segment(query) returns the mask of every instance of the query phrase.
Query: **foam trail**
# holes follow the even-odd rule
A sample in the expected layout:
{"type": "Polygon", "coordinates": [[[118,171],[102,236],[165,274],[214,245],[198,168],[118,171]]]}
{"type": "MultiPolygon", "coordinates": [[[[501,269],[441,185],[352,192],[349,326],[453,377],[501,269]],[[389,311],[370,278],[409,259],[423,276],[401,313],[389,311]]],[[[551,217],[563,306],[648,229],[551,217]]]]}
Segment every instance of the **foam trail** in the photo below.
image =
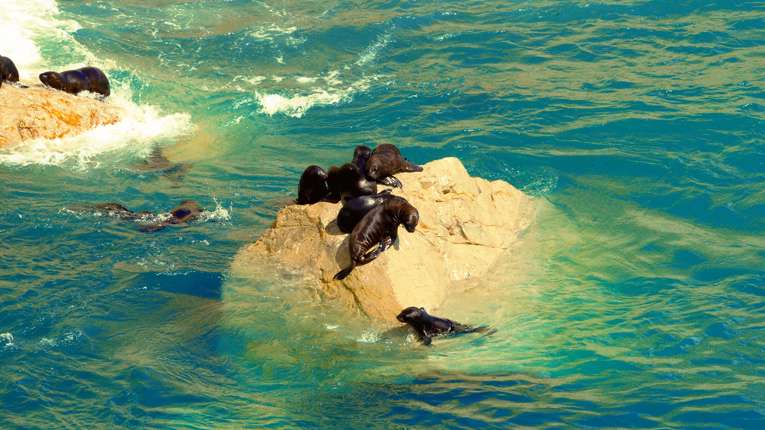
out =
{"type": "MultiPolygon", "coordinates": [[[[39,164],[44,165],[58,165],[72,161],[81,167],[89,166],[98,155],[114,151],[130,151],[136,153],[148,153],[159,141],[171,139],[190,133],[193,129],[190,116],[184,113],[164,115],[155,107],[135,104],[132,100],[132,93],[127,85],[112,81],[112,95],[106,103],[116,105],[123,113],[123,119],[116,124],[101,126],[76,136],[53,139],[37,139],[25,142],[0,152],[0,163],[15,165],[39,164]]],[[[37,81],[37,73],[59,66],[63,70],[90,64],[107,70],[118,68],[114,62],[99,59],[73,38],[71,33],[79,29],[79,24],[74,21],[61,19],[56,0],[30,0],[16,1],[0,0],[0,54],[11,58],[19,69],[22,81],[37,81]],[[54,60],[42,58],[40,44],[58,44],[62,46],[61,56],[53,66],[45,62],[54,60]]]]}
{"type": "MultiPolygon", "coordinates": [[[[342,86],[342,82],[335,77],[337,73],[333,73],[321,79],[329,84],[328,88],[314,87],[309,94],[300,94],[292,96],[284,96],[280,94],[255,92],[256,97],[261,107],[260,111],[270,116],[280,113],[296,118],[302,117],[308,110],[317,105],[333,105],[350,100],[355,93],[367,90],[376,77],[362,79],[355,82],[346,87],[342,86]]],[[[298,82],[306,83],[320,79],[300,77],[298,82]]]]}

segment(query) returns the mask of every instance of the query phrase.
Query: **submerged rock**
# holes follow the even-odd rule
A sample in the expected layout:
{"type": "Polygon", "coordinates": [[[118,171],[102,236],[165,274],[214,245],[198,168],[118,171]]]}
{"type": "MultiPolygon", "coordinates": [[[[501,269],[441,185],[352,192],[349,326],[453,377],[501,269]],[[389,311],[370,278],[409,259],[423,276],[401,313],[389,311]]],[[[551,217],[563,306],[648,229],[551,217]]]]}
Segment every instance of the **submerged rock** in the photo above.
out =
{"type": "Polygon", "coordinates": [[[121,109],[113,105],[97,100],[85,97],[80,97],[36,85],[29,88],[21,88],[5,83],[0,89],[0,147],[38,138],[52,139],[76,135],[101,125],[113,124],[119,121],[122,115],[121,109]]]}
{"type": "Polygon", "coordinates": [[[399,228],[399,241],[371,263],[358,267],[343,281],[333,281],[334,274],[349,264],[348,235],[340,233],[335,220],[341,205],[324,202],[311,205],[291,205],[281,210],[272,226],[255,242],[240,250],[232,266],[232,272],[239,277],[265,272],[264,267],[282,267],[303,272],[309,285],[318,289],[324,298],[333,299],[374,319],[393,322],[400,311],[410,306],[438,309],[456,283],[484,276],[530,224],[534,214],[534,200],[504,181],[490,181],[470,176],[457,158],[446,158],[425,164],[423,172],[397,174],[403,185],[403,190],[395,189],[393,193],[403,196],[418,209],[421,219],[414,234],[399,228]]]}

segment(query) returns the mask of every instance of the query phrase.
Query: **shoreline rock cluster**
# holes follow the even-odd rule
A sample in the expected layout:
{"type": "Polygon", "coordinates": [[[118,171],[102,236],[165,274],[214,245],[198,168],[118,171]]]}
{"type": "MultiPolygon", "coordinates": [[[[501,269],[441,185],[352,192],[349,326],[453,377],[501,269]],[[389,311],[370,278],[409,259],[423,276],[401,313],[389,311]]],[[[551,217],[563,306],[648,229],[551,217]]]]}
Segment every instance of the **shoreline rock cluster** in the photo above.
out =
{"type": "Polygon", "coordinates": [[[256,242],[241,249],[232,263],[232,273],[237,276],[253,275],[255,267],[273,264],[284,269],[302,271],[309,287],[317,289],[325,299],[335,301],[347,308],[380,322],[394,323],[400,310],[414,305],[437,310],[457,283],[483,277],[530,224],[535,210],[534,201],[507,182],[471,177],[457,158],[446,158],[426,163],[422,172],[397,174],[404,187],[391,192],[408,200],[420,212],[420,221],[415,232],[399,234],[399,242],[383,253],[372,263],[358,267],[344,280],[333,280],[333,274],[349,264],[348,237],[337,228],[336,219],[341,203],[324,202],[308,205],[290,205],[280,211],[274,223],[256,242]]]}

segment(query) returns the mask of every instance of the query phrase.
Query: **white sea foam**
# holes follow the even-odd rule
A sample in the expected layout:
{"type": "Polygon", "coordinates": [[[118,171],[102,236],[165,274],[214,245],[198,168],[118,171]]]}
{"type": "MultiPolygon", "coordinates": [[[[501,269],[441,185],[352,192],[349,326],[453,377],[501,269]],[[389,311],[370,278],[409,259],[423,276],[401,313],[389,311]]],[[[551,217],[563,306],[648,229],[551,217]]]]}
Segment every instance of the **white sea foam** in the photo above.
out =
{"type": "MultiPolygon", "coordinates": [[[[120,150],[144,152],[161,140],[173,138],[191,132],[193,128],[189,114],[162,115],[156,107],[134,104],[129,87],[121,88],[112,81],[112,94],[107,103],[116,105],[124,111],[123,120],[115,124],[98,127],[80,135],[56,139],[37,139],[0,152],[0,163],[19,165],[38,164],[49,165],[75,161],[78,166],[87,166],[100,154],[120,150]]],[[[0,54],[11,58],[19,69],[22,80],[37,80],[36,75],[52,68],[42,56],[39,43],[54,41],[59,42],[66,53],[65,57],[72,63],[60,68],[70,69],[88,64],[103,68],[107,71],[117,67],[113,62],[97,58],[73,38],[71,33],[80,28],[78,23],[60,18],[58,6],[55,0],[28,0],[18,1],[0,0],[0,54]]]]}
{"type": "Polygon", "coordinates": [[[328,85],[327,89],[319,86],[312,88],[310,93],[306,93],[287,96],[276,93],[255,93],[258,101],[261,106],[261,112],[271,116],[280,113],[296,118],[300,118],[311,108],[318,105],[333,105],[350,100],[355,93],[367,90],[377,77],[366,78],[358,80],[346,86],[333,73],[322,79],[328,85]]]}

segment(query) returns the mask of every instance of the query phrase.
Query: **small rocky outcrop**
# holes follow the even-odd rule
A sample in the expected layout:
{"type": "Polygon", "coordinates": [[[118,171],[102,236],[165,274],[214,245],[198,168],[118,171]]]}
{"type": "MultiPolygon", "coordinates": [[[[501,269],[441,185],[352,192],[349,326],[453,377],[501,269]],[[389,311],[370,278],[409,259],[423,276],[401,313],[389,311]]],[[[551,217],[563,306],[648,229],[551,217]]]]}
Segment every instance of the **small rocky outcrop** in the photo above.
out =
{"type": "Polygon", "coordinates": [[[420,221],[415,234],[399,228],[399,241],[370,264],[358,267],[343,281],[333,281],[334,274],[349,264],[348,237],[337,229],[335,219],[341,205],[323,202],[312,205],[291,205],[281,210],[272,226],[255,242],[240,250],[233,263],[232,272],[239,277],[263,272],[262,267],[282,267],[303,272],[311,287],[317,288],[323,297],[335,300],[376,320],[392,323],[400,310],[409,306],[422,306],[430,310],[437,310],[456,283],[484,276],[530,224],[534,214],[535,201],[505,181],[490,181],[470,176],[457,158],[446,158],[425,164],[423,172],[396,174],[403,184],[403,190],[395,189],[394,193],[403,196],[419,210],[420,221]]]}
{"type": "Polygon", "coordinates": [[[89,98],[75,96],[67,93],[46,88],[40,85],[34,85],[29,88],[18,88],[7,82],[0,87],[0,147],[38,138],[52,139],[76,135],[101,125],[115,124],[123,117],[121,109],[113,105],[89,98]]]}

